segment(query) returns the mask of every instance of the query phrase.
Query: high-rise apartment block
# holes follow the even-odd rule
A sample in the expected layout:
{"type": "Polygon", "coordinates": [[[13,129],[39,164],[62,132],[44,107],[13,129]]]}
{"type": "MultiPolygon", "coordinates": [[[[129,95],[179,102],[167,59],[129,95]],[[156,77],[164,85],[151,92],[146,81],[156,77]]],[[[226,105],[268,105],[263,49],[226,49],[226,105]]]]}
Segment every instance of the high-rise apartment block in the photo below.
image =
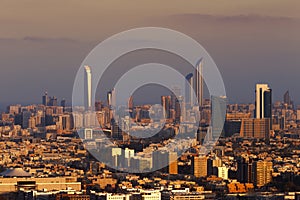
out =
{"type": "Polygon", "coordinates": [[[201,177],[206,177],[207,175],[207,160],[208,160],[206,156],[196,156],[194,157],[193,158],[193,172],[194,176],[198,178],[201,177]]]}
{"type": "Polygon", "coordinates": [[[261,161],[254,162],[254,182],[257,187],[261,187],[271,182],[272,180],[273,163],[270,161],[265,161],[259,160],[261,161]]]}

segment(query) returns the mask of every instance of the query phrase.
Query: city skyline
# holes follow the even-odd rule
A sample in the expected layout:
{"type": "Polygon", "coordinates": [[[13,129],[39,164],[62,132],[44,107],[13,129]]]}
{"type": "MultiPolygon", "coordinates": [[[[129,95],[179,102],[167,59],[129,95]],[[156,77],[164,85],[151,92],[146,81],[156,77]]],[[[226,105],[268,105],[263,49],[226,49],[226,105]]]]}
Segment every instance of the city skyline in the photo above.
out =
{"type": "Polygon", "coordinates": [[[299,38],[300,28],[299,1],[289,0],[284,3],[277,0],[256,1],[238,1],[230,0],[225,4],[221,2],[201,1],[190,0],[184,7],[179,0],[172,1],[146,3],[146,7],[137,8],[140,3],[135,1],[124,3],[122,11],[118,8],[119,4],[115,1],[105,1],[101,3],[94,1],[90,4],[78,3],[70,3],[74,12],[60,6],[56,7],[57,2],[51,2],[49,7],[33,1],[29,3],[13,1],[3,3],[3,10],[0,15],[2,30],[0,37],[1,46],[0,65],[1,65],[0,84],[4,86],[0,88],[0,108],[3,103],[23,101],[18,103],[37,102],[41,93],[47,90],[50,94],[55,94],[60,98],[64,97],[70,102],[75,73],[86,55],[91,49],[106,38],[121,31],[136,27],[153,26],[170,28],[184,33],[195,39],[205,47],[215,61],[223,77],[230,102],[248,103],[252,96],[242,91],[253,91],[253,85],[262,81],[271,85],[274,90],[274,99],[281,99],[282,94],[288,89],[299,105],[300,95],[297,91],[300,58],[297,55],[300,50],[299,38]],[[134,16],[129,15],[134,10],[139,12],[134,16]],[[173,7],[168,7],[170,2],[173,7]],[[53,17],[52,13],[57,13],[53,17]],[[39,16],[38,20],[35,15],[39,16]]]}
{"type": "MultiPolygon", "coordinates": [[[[10,105],[14,105],[19,104],[24,106],[28,105],[32,105],[36,104],[36,105],[40,104],[44,104],[44,102],[43,98],[45,97],[41,97],[32,102],[12,101],[13,102],[0,103],[0,111],[5,111],[6,107],[10,105]]],[[[236,102],[228,101],[229,99],[230,101],[230,97],[226,96],[229,104],[256,104],[256,100],[257,96],[253,96],[252,100],[250,100],[247,102],[236,102]]],[[[95,102],[99,101],[103,102],[107,102],[110,97],[109,95],[114,89],[102,93],[108,94],[104,97],[106,98],[100,98],[102,99],[97,98],[94,100],[95,102]]],[[[285,94],[290,91],[286,89],[285,93],[283,93],[281,98],[277,99],[276,99],[272,96],[273,100],[272,105],[277,102],[285,102],[284,100],[285,94]]],[[[152,102],[143,102],[141,101],[136,103],[141,105],[144,104],[155,104],[161,101],[158,97],[158,99],[152,102]]],[[[71,100],[67,99],[64,97],[59,97],[58,100],[63,100],[69,106],[73,105],[72,104],[71,100]]],[[[294,99],[293,96],[288,96],[293,100],[292,102],[297,108],[298,104],[300,106],[297,102],[300,101],[300,100],[294,99]]],[[[268,85],[267,83],[263,83],[262,82],[254,84],[254,86],[261,85],[268,85]]],[[[193,73],[189,73],[191,74],[188,74],[190,79],[193,83],[194,81],[193,76],[189,76],[193,73]]],[[[162,93],[162,97],[164,95],[171,95],[171,93],[162,93]]],[[[207,99],[210,99],[210,97],[204,96],[203,100],[207,99]]],[[[45,92],[41,94],[48,94],[48,91],[45,91],[45,92]]],[[[53,98],[58,98],[55,96],[53,96],[53,98]]],[[[272,94],[273,92],[273,86],[272,88],[272,94]]],[[[50,96],[49,98],[48,96],[49,100],[50,102],[50,96]]],[[[256,89],[252,90],[255,91],[255,90],[256,89]]]]}
{"type": "MultiPolygon", "coordinates": [[[[162,97],[162,106],[167,112],[162,112],[161,108],[157,107],[153,110],[147,105],[137,106],[132,102],[129,110],[130,116],[120,116],[119,123],[113,120],[113,91],[109,91],[107,105],[97,104],[96,115],[92,115],[90,111],[79,110],[72,113],[71,108],[59,106],[57,97],[46,94],[41,98],[43,105],[20,106],[10,106],[6,113],[1,113],[1,145],[9,145],[9,151],[3,151],[5,155],[21,150],[24,166],[20,160],[5,156],[2,157],[3,161],[10,163],[0,175],[4,184],[0,184],[0,190],[12,193],[17,192],[47,189],[49,194],[58,189],[62,192],[71,179],[75,190],[80,191],[82,187],[111,184],[112,178],[107,182],[96,182],[88,183],[79,179],[84,176],[86,180],[97,177],[101,179],[101,175],[95,175],[102,169],[105,175],[112,173],[113,177],[118,175],[115,170],[126,172],[127,176],[139,177],[140,173],[155,172],[149,175],[143,174],[151,181],[161,175],[163,180],[175,177],[177,181],[188,179],[197,183],[215,184],[223,183],[223,192],[204,185],[197,193],[187,190],[182,186],[183,195],[196,195],[199,199],[202,192],[214,196],[233,195],[242,194],[253,191],[256,196],[267,190],[272,195],[284,195],[281,191],[287,192],[290,182],[280,182],[290,171],[290,166],[294,167],[291,176],[295,179],[293,191],[298,191],[299,165],[297,164],[299,160],[297,143],[300,137],[299,126],[300,119],[299,110],[294,110],[289,92],[285,93],[282,103],[275,103],[272,109],[273,115],[270,119],[269,107],[271,87],[265,84],[256,84],[256,91],[251,94],[257,98],[257,106],[230,104],[226,109],[226,98],[213,96],[211,102],[204,100],[201,123],[193,123],[198,112],[196,106],[194,110],[179,109],[178,104],[174,106],[171,95],[162,97]],[[52,177],[42,177],[49,172],[36,171],[31,168],[37,163],[48,162],[48,159],[59,160],[61,167],[68,175],[61,177],[60,181],[47,186],[52,177]],[[152,111],[164,114],[167,124],[156,134],[145,138],[137,133],[140,128],[146,135],[150,129],[156,127],[158,122],[156,118],[149,118],[152,111]],[[84,174],[73,169],[81,166],[73,163],[73,159],[82,158],[85,151],[87,163],[84,174]],[[210,147],[203,144],[207,140],[217,142],[211,151],[202,151],[202,147],[210,147]],[[28,166],[28,157],[34,153],[40,155],[46,154],[42,159],[37,159],[28,166]],[[222,115],[226,115],[224,133],[222,133],[223,119],[222,115]],[[200,129],[197,131],[190,128],[191,123],[200,129]],[[34,146],[32,150],[26,151],[27,145],[34,146]],[[255,116],[255,109],[262,116],[255,116]],[[98,161],[91,160],[90,154],[98,161]],[[188,146],[189,150],[180,152],[188,146]],[[178,118],[177,113],[181,113],[182,117],[178,118]],[[62,152],[67,157],[60,157],[62,152]],[[8,166],[15,166],[9,170],[8,166]],[[28,179],[23,183],[24,177],[28,179]],[[167,146],[162,145],[162,140],[167,146]],[[100,125],[96,124],[96,118],[100,125]],[[271,125],[269,120],[274,121],[271,125]],[[71,171],[75,172],[70,176],[71,171]]],[[[89,188],[88,191],[102,191],[101,196],[117,195],[118,191],[105,188],[89,188]]],[[[163,196],[166,188],[152,190],[163,196]]],[[[122,179],[120,187],[129,182],[122,179]]],[[[94,195],[85,193],[76,195],[94,195]]]]}
{"type": "Polygon", "coordinates": [[[184,0],[153,0],[149,1],[133,0],[90,0],[86,1],[72,0],[66,1],[48,0],[0,1],[0,70],[0,200],[188,200],[293,199],[300,199],[300,38],[300,0],[184,0]]]}

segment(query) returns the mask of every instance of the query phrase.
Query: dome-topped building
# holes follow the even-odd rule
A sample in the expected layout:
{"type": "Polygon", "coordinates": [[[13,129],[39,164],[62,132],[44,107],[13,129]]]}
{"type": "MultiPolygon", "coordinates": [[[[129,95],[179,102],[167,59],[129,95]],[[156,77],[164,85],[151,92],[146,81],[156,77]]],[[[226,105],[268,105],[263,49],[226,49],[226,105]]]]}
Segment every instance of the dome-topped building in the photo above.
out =
{"type": "Polygon", "coordinates": [[[25,171],[21,168],[11,168],[4,171],[5,172],[0,173],[0,176],[7,177],[31,177],[31,174],[25,171]]]}

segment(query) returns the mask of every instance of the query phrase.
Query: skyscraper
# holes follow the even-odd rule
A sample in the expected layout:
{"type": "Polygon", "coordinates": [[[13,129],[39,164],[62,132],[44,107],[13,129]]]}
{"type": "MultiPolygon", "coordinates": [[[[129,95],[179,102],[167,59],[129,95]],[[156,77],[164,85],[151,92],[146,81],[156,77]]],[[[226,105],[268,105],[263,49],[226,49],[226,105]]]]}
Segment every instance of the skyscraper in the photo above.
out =
{"type": "Polygon", "coordinates": [[[115,109],[116,105],[116,95],[114,87],[112,90],[107,93],[107,102],[108,106],[112,109],[115,109]]]}
{"type": "Polygon", "coordinates": [[[171,96],[162,96],[161,99],[161,103],[164,110],[163,109],[164,117],[164,118],[169,119],[170,117],[171,101],[171,96]]]}
{"type": "Polygon", "coordinates": [[[85,67],[84,65],[85,73],[85,93],[86,91],[85,106],[87,110],[88,110],[92,108],[92,80],[91,67],[90,67],[86,65],[85,67]]]}
{"type": "Polygon", "coordinates": [[[48,106],[49,102],[49,99],[47,91],[46,91],[42,98],[42,102],[44,106],[48,106]]]}
{"type": "Polygon", "coordinates": [[[49,105],[52,106],[58,106],[57,99],[58,98],[54,96],[50,98],[49,105]]]}
{"type": "Polygon", "coordinates": [[[288,105],[292,104],[291,103],[291,100],[289,92],[289,90],[285,92],[287,93],[284,94],[284,103],[288,105]]]}
{"type": "Polygon", "coordinates": [[[201,58],[196,65],[195,76],[195,88],[196,94],[200,108],[203,106],[203,58],[201,58]]]}
{"type": "Polygon", "coordinates": [[[175,104],[175,120],[176,122],[180,122],[182,116],[183,119],[185,114],[185,112],[184,114],[185,110],[184,108],[185,106],[183,100],[183,96],[180,96],[176,99],[175,104]]]}
{"type": "MultiPolygon", "coordinates": [[[[264,125],[267,127],[263,128],[265,130],[270,129],[268,130],[272,129],[272,91],[269,87],[268,84],[257,84],[256,87],[256,108],[255,106],[256,112],[255,110],[256,115],[256,119],[265,119],[269,121],[264,125]]],[[[269,136],[269,133],[267,133],[266,138],[270,137],[269,136]]]]}
{"type": "Polygon", "coordinates": [[[193,95],[194,89],[193,91],[194,83],[194,78],[192,73],[188,74],[186,77],[186,81],[187,79],[188,85],[186,87],[186,94],[187,92],[186,96],[187,100],[186,98],[186,103],[190,106],[194,106],[193,95]]]}
{"type": "Polygon", "coordinates": [[[257,84],[256,87],[256,117],[257,119],[270,118],[271,120],[272,116],[272,91],[269,87],[268,84],[257,84]]]}
{"type": "Polygon", "coordinates": [[[217,96],[212,96],[211,99],[211,117],[212,133],[213,141],[216,141],[219,137],[223,131],[224,124],[226,116],[227,98],[224,96],[219,97],[217,96]]]}
{"type": "Polygon", "coordinates": [[[288,109],[294,109],[294,104],[292,100],[290,95],[289,90],[284,94],[283,101],[284,99],[284,104],[286,104],[288,109]]]}

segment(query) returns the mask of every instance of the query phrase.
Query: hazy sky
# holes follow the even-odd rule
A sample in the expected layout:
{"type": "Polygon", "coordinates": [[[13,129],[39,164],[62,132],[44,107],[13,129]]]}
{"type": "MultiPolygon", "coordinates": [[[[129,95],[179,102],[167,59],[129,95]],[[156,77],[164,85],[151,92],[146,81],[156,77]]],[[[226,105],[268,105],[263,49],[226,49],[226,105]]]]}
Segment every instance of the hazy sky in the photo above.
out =
{"type": "Polygon", "coordinates": [[[300,94],[298,90],[300,70],[300,0],[161,0],[114,0],[66,1],[46,0],[42,1],[24,0],[0,0],[0,108],[8,102],[17,103],[40,102],[42,93],[47,90],[49,94],[70,100],[74,78],[81,63],[90,50],[100,42],[111,35],[131,28],[149,26],[156,26],[174,29],[182,32],[192,37],[202,44],[214,59],[222,74],[230,102],[254,102],[254,83],[261,82],[268,82],[273,89],[275,100],[280,100],[283,93],[288,89],[296,102],[300,103],[300,94]]]}

